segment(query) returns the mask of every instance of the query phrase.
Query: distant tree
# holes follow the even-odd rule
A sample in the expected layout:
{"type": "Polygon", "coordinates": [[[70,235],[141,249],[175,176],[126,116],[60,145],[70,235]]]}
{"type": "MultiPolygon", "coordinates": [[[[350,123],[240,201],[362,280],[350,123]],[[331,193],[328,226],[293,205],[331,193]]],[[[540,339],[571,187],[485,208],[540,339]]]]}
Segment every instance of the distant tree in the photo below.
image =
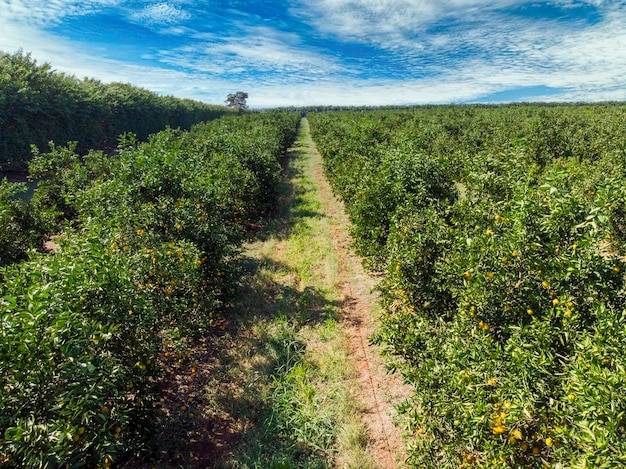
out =
{"type": "Polygon", "coordinates": [[[237,108],[241,111],[245,110],[248,106],[246,101],[248,97],[248,93],[242,91],[238,91],[234,94],[229,94],[225,102],[227,106],[233,108],[237,108]]]}

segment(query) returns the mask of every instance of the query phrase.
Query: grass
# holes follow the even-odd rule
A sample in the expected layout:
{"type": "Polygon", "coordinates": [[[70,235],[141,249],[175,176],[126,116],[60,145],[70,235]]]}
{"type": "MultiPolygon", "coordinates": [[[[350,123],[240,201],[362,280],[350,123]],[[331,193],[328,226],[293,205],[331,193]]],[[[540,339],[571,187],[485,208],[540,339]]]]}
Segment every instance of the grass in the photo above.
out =
{"type": "Polygon", "coordinates": [[[306,137],[302,128],[298,141],[288,156],[289,164],[286,168],[280,212],[275,222],[266,229],[260,240],[250,245],[246,251],[247,274],[243,277],[239,299],[232,312],[247,333],[245,345],[233,352],[232,361],[238,363],[239,382],[246,404],[243,408],[233,408],[231,415],[240,422],[240,439],[232,454],[221,463],[221,467],[238,468],[280,468],[373,467],[365,451],[367,437],[351,392],[354,371],[351,367],[339,322],[341,302],[337,281],[338,266],[332,241],[330,222],[323,212],[318,188],[314,180],[312,159],[303,143],[306,137]]]}

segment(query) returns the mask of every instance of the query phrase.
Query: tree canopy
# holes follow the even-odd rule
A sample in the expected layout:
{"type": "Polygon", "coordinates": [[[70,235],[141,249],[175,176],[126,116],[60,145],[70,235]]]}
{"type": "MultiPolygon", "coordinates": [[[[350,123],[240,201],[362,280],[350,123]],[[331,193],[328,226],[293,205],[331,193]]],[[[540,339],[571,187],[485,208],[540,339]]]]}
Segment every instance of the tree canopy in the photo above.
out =
{"type": "Polygon", "coordinates": [[[248,97],[248,93],[242,91],[238,91],[233,94],[229,94],[225,102],[227,106],[232,108],[247,109],[248,107],[246,101],[248,97]]]}

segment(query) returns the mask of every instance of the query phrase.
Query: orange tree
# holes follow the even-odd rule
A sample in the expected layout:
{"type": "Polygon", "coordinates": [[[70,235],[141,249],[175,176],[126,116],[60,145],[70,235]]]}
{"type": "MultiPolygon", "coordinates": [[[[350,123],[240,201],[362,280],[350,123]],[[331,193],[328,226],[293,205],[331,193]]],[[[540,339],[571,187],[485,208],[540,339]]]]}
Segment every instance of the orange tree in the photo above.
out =
{"type": "Polygon", "coordinates": [[[39,64],[29,54],[19,51],[13,54],[0,51],[0,125],[3,131],[0,137],[0,171],[13,170],[25,171],[30,154],[30,144],[44,146],[50,141],[62,144],[70,140],[77,141],[81,152],[96,148],[110,151],[115,149],[117,136],[123,132],[133,132],[142,140],[167,126],[189,129],[193,124],[234,113],[223,106],[208,105],[202,102],[159,95],[144,89],[123,83],[104,84],[94,79],[79,80],[75,77],[54,71],[49,63],[39,64]]]}
{"type": "Polygon", "coordinates": [[[360,251],[375,258],[371,264],[387,272],[380,286],[384,308],[376,341],[385,345],[392,356],[391,369],[397,369],[414,388],[413,398],[400,406],[412,431],[409,462],[416,467],[467,467],[622,466],[626,460],[623,378],[626,363],[621,352],[626,334],[624,322],[623,204],[626,170],[624,164],[623,107],[588,107],[437,108],[398,112],[395,118],[379,119],[380,113],[313,115],[310,119],[331,180],[346,202],[360,251]],[[385,139],[372,139],[359,150],[360,127],[366,136],[374,125],[385,139]],[[371,213],[365,219],[359,213],[366,205],[371,213]]]}
{"type": "Polygon", "coordinates": [[[296,132],[299,115],[254,115],[243,122],[233,119],[187,133],[169,130],[153,135],[148,143],[138,144],[132,135],[122,136],[117,153],[111,157],[95,150],[81,158],[72,147],[52,147],[50,154],[36,154],[31,167],[33,175],[44,177],[35,193],[31,208],[56,213],[56,223],[65,232],[54,255],[31,253],[28,260],[3,268],[0,289],[0,461],[3,467],[105,467],[131,456],[148,457],[154,450],[151,437],[162,418],[158,404],[159,357],[167,346],[184,346],[212,330],[236,278],[233,260],[248,228],[257,223],[270,207],[271,184],[278,182],[279,159],[296,132]],[[232,140],[247,149],[244,153],[228,141],[217,150],[198,151],[202,140],[212,140],[232,125],[232,140]],[[257,138],[256,126],[265,130],[264,139],[257,138]]]}
{"type": "Polygon", "coordinates": [[[49,227],[49,221],[54,215],[46,211],[37,212],[32,210],[28,203],[23,199],[26,192],[26,185],[22,183],[10,183],[6,178],[0,181],[0,226],[2,230],[0,234],[0,266],[9,264],[24,259],[28,250],[42,247],[45,238],[45,234],[49,227]]]}

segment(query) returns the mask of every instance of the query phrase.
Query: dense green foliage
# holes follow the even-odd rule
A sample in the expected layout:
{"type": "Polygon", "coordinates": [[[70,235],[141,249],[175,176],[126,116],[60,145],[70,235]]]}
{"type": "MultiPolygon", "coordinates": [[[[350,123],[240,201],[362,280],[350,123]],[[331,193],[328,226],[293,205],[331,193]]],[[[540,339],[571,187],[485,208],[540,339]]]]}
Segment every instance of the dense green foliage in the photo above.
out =
{"type": "Polygon", "coordinates": [[[460,107],[362,113],[312,114],[309,119],[329,177],[351,216],[356,247],[371,267],[387,273],[380,286],[385,307],[376,341],[385,344],[394,358],[392,364],[414,388],[414,397],[399,408],[407,416],[412,434],[409,463],[415,467],[623,467],[626,463],[626,315],[625,306],[626,108],[618,106],[545,107],[519,106],[494,108],[460,107]]]}
{"type": "Polygon", "coordinates": [[[50,140],[62,145],[70,141],[77,141],[80,153],[93,148],[107,151],[116,148],[118,135],[124,132],[133,132],[141,140],[145,140],[149,134],[160,131],[167,126],[186,129],[199,122],[216,118],[228,112],[225,107],[208,105],[195,101],[158,95],[152,92],[123,83],[104,84],[91,78],[82,80],[54,71],[49,64],[40,65],[27,54],[20,52],[12,54],[0,52],[0,171],[25,169],[33,144],[40,148],[46,148],[50,140]]]}
{"type": "MultiPolygon", "coordinates": [[[[124,135],[112,157],[95,150],[80,158],[73,147],[52,147],[49,154],[36,154],[30,168],[34,176],[43,178],[28,206],[32,212],[47,213],[48,224],[64,227],[60,245],[51,255],[29,251],[27,260],[0,269],[0,464],[4,467],[104,467],[128,457],[146,457],[152,453],[151,437],[161,418],[158,402],[158,379],[168,357],[214,329],[235,280],[233,259],[246,233],[273,207],[280,170],[279,159],[295,136],[299,114],[230,116],[194,127],[190,132],[167,130],[151,136],[148,143],[138,143],[133,135],[124,135]]],[[[3,224],[7,213],[23,214],[23,207],[15,205],[4,182],[0,210],[3,224]]]]}
{"type": "Polygon", "coordinates": [[[31,206],[19,197],[26,191],[26,184],[10,183],[5,179],[0,182],[0,266],[13,262],[24,257],[27,250],[35,246],[42,247],[45,237],[46,229],[49,224],[45,222],[46,212],[34,213],[31,206]]]}

